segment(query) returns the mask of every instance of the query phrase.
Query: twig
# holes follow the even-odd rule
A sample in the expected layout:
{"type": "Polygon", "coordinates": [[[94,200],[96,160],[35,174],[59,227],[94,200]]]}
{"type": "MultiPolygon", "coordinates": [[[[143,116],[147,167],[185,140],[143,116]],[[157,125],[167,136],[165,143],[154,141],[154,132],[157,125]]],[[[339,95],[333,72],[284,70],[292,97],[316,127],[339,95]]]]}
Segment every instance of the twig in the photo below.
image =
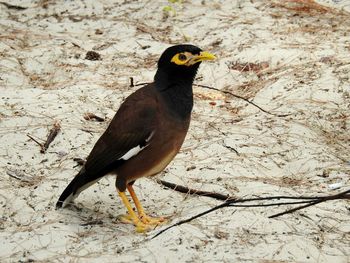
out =
{"type": "MultiPolygon", "coordinates": [[[[187,223],[195,219],[212,212],[223,207],[224,207],[225,203],[224,203],[220,205],[203,212],[189,218],[188,219],[182,220],[160,231],[154,236],[150,239],[154,239],[155,238],[166,231],[176,226],[183,225],[181,224],[187,223]]],[[[234,212],[236,212],[235,210],[234,212]]]]}
{"type": "Polygon", "coordinates": [[[21,11],[22,10],[26,10],[27,8],[28,7],[24,7],[16,5],[9,4],[5,2],[0,2],[0,4],[1,4],[5,5],[8,9],[12,9],[21,11]]]}
{"type": "Polygon", "coordinates": [[[176,226],[178,226],[191,221],[197,218],[215,211],[224,207],[258,207],[275,206],[295,204],[308,203],[307,204],[281,213],[270,216],[269,218],[273,218],[287,213],[291,213],[298,210],[323,202],[330,200],[343,199],[350,199],[350,190],[348,190],[335,195],[325,196],[317,196],[313,197],[307,196],[301,196],[297,197],[285,196],[265,197],[257,198],[241,199],[229,200],[219,205],[205,211],[189,218],[178,222],[162,230],[154,236],[153,235],[152,239],[158,236],[168,230],[176,226]],[[292,199],[303,200],[296,202],[282,202],[267,204],[240,205],[236,205],[236,203],[241,203],[254,201],[273,200],[279,200],[282,199],[292,199]]]}
{"type": "Polygon", "coordinates": [[[30,135],[28,134],[27,134],[28,137],[40,146],[40,148],[43,148],[43,144],[39,142],[34,138],[30,135]]]}
{"type": "Polygon", "coordinates": [[[95,225],[102,225],[103,223],[103,221],[101,220],[96,220],[92,221],[80,224],[80,226],[84,226],[95,225]]]}
{"type": "MultiPolygon", "coordinates": [[[[227,136],[226,133],[222,132],[221,130],[217,128],[211,123],[209,123],[209,126],[217,131],[221,134],[225,136],[225,137],[227,136]]],[[[233,151],[239,156],[240,156],[239,152],[234,148],[230,146],[223,144],[223,146],[231,151],[233,151]]]]}
{"type": "MultiPolygon", "coordinates": [[[[228,206],[226,205],[228,204],[224,203],[218,206],[212,208],[196,215],[187,219],[183,220],[180,221],[160,231],[154,236],[150,239],[153,239],[171,228],[187,223],[195,219],[210,213],[224,207],[264,207],[273,206],[286,205],[295,204],[308,203],[308,205],[313,201],[308,200],[306,201],[291,202],[279,203],[265,204],[245,205],[240,205],[232,204],[228,206]]],[[[245,200],[237,200],[240,201],[247,201],[245,200]]],[[[236,211],[237,210],[233,211],[236,212],[236,211]]]]}
{"type": "Polygon", "coordinates": [[[229,150],[234,152],[239,156],[240,156],[239,152],[234,148],[230,146],[226,145],[222,145],[229,150]]]}
{"type": "Polygon", "coordinates": [[[274,218],[290,213],[306,208],[310,206],[315,205],[319,203],[331,200],[342,199],[350,199],[350,194],[349,196],[350,190],[348,190],[338,194],[329,196],[315,198],[319,200],[317,200],[306,205],[294,208],[286,211],[269,216],[269,218],[274,218]]]}
{"type": "Polygon", "coordinates": [[[241,96],[228,91],[222,90],[212,87],[204,85],[196,84],[192,84],[195,86],[203,88],[217,91],[222,93],[227,94],[239,99],[243,100],[257,108],[263,112],[268,114],[271,115],[279,117],[286,117],[292,115],[290,114],[280,114],[272,113],[264,109],[248,99],[241,96]]]}
{"type": "Polygon", "coordinates": [[[319,201],[309,202],[308,204],[294,208],[280,213],[278,213],[268,217],[269,218],[274,218],[290,213],[295,212],[295,211],[303,209],[308,207],[319,203],[324,201],[326,200],[317,200],[319,201]]]}
{"type": "Polygon", "coordinates": [[[22,171],[16,170],[7,169],[6,173],[11,177],[24,182],[29,183],[32,181],[31,178],[30,178],[23,173],[22,171]]]}
{"type": "MultiPolygon", "coordinates": [[[[239,199],[231,196],[213,192],[205,191],[194,189],[189,188],[185,186],[179,185],[169,182],[162,180],[157,180],[157,183],[161,184],[171,189],[182,193],[189,194],[204,196],[213,198],[218,200],[222,200],[226,201],[225,203],[229,204],[243,202],[263,201],[284,199],[289,200],[313,200],[318,199],[331,198],[332,197],[318,196],[313,197],[307,196],[278,196],[258,197],[243,199],[239,199]]],[[[344,199],[350,199],[350,195],[346,195],[347,192],[341,193],[335,196],[342,195],[344,199]]],[[[78,157],[76,161],[80,160],[78,157]]]]}
{"type": "Polygon", "coordinates": [[[225,201],[230,200],[235,200],[235,198],[228,195],[226,195],[218,193],[193,189],[180,185],[175,184],[162,180],[157,180],[157,184],[158,183],[173,190],[183,193],[191,195],[195,195],[209,197],[216,199],[225,201]]]}
{"type": "Polygon", "coordinates": [[[60,130],[61,126],[60,126],[59,122],[55,122],[52,129],[50,131],[46,141],[42,147],[41,148],[41,153],[45,153],[49,146],[55,138],[60,130]]]}
{"type": "Polygon", "coordinates": [[[93,119],[99,122],[103,122],[106,120],[103,118],[98,116],[93,113],[88,112],[84,114],[84,119],[87,120],[91,120],[93,119]]]}

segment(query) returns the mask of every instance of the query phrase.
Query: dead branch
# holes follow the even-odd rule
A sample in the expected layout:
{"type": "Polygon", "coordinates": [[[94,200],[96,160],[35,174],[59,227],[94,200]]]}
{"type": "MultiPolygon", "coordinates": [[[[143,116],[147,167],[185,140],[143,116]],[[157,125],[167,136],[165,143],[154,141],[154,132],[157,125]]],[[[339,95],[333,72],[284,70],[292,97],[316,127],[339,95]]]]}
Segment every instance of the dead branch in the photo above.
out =
{"type": "Polygon", "coordinates": [[[175,184],[162,180],[157,180],[157,184],[158,183],[166,187],[179,192],[191,195],[195,195],[209,197],[219,200],[225,200],[223,201],[231,200],[235,200],[236,198],[226,195],[219,193],[212,192],[193,189],[180,185],[175,184]]]}
{"type": "Polygon", "coordinates": [[[53,125],[53,127],[50,131],[46,141],[42,147],[41,148],[41,153],[45,153],[49,146],[55,138],[59,132],[61,127],[58,121],[53,125]]]}
{"type": "Polygon", "coordinates": [[[270,216],[269,218],[273,218],[305,208],[323,202],[331,200],[350,199],[350,189],[343,192],[339,193],[335,195],[321,196],[301,196],[297,197],[285,196],[263,197],[244,199],[228,200],[221,204],[205,211],[189,218],[178,222],[162,230],[152,237],[152,239],[158,236],[168,230],[176,226],[178,226],[210,213],[219,209],[226,207],[257,207],[276,206],[307,203],[305,205],[292,209],[288,210],[284,212],[270,216]],[[279,200],[281,199],[293,199],[301,201],[289,202],[281,202],[265,204],[250,204],[246,205],[242,204],[237,205],[237,203],[242,203],[255,201],[272,200],[279,200]]]}
{"type": "Polygon", "coordinates": [[[290,213],[306,208],[310,206],[315,205],[319,203],[331,200],[342,199],[350,199],[350,190],[348,190],[338,194],[329,196],[320,197],[314,198],[316,199],[315,201],[303,206],[298,207],[288,210],[284,212],[278,213],[268,217],[270,218],[274,218],[290,213]]]}

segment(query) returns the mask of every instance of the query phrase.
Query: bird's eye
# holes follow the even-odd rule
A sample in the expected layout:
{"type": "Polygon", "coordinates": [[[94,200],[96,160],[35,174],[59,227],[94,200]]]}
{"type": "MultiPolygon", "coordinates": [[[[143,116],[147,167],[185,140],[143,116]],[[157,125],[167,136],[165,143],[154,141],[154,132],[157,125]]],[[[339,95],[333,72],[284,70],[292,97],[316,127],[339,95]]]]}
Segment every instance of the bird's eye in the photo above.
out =
{"type": "Polygon", "coordinates": [[[187,56],[184,54],[180,53],[178,56],[178,58],[180,61],[184,61],[187,60],[187,56]]]}

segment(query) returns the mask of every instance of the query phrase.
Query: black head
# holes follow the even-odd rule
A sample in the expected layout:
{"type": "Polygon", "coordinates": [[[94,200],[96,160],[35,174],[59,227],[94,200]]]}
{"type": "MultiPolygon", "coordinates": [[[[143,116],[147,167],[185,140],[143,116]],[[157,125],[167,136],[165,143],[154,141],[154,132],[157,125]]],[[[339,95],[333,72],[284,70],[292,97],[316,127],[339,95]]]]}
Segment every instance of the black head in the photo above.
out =
{"type": "Polygon", "coordinates": [[[194,69],[196,71],[200,63],[205,60],[211,60],[215,59],[215,56],[195,46],[187,44],[177,45],[167,48],[163,53],[160,58],[158,62],[158,68],[163,69],[167,71],[191,71],[194,69]]]}
{"type": "Polygon", "coordinates": [[[198,68],[201,62],[205,60],[211,60],[215,59],[215,56],[207,52],[203,51],[198,47],[191,45],[178,45],[167,48],[161,56],[158,62],[158,69],[154,79],[156,88],[160,93],[166,104],[170,112],[175,116],[182,119],[188,119],[191,113],[193,105],[193,96],[192,85],[198,68]]]}

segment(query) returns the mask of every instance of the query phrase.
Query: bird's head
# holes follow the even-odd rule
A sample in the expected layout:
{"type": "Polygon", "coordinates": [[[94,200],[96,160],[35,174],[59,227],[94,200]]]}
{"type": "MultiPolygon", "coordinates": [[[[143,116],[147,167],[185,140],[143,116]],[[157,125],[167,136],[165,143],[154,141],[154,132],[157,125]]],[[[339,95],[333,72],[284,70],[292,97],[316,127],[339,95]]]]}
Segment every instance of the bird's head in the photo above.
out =
{"type": "Polygon", "coordinates": [[[198,47],[191,45],[176,45],[166,49],[161,56],[158,62],[158,69],[154,79],[156,88],[162,95],[165,100],[167,105],[171,112],[174,112],[176,116],[185,119],[190,117],[193,105],[193,96],[192,85],[198,68],[202,61],[209,60],[214,60],[216,57],[208,52],[203,51],[198,47]]]}
{"type": "Polygon", "coordinates": [[[216,57],[209,52],[203,51],[199,48],[195,46],[191,45],[186,45],[177,45],[167,48],[163,53],[160,58],[158,62],[158,68],[166,71],[170,73],[181,72],[193,72],[195,74],[201,62],[207,60],[214,60],[216,57]]]}

